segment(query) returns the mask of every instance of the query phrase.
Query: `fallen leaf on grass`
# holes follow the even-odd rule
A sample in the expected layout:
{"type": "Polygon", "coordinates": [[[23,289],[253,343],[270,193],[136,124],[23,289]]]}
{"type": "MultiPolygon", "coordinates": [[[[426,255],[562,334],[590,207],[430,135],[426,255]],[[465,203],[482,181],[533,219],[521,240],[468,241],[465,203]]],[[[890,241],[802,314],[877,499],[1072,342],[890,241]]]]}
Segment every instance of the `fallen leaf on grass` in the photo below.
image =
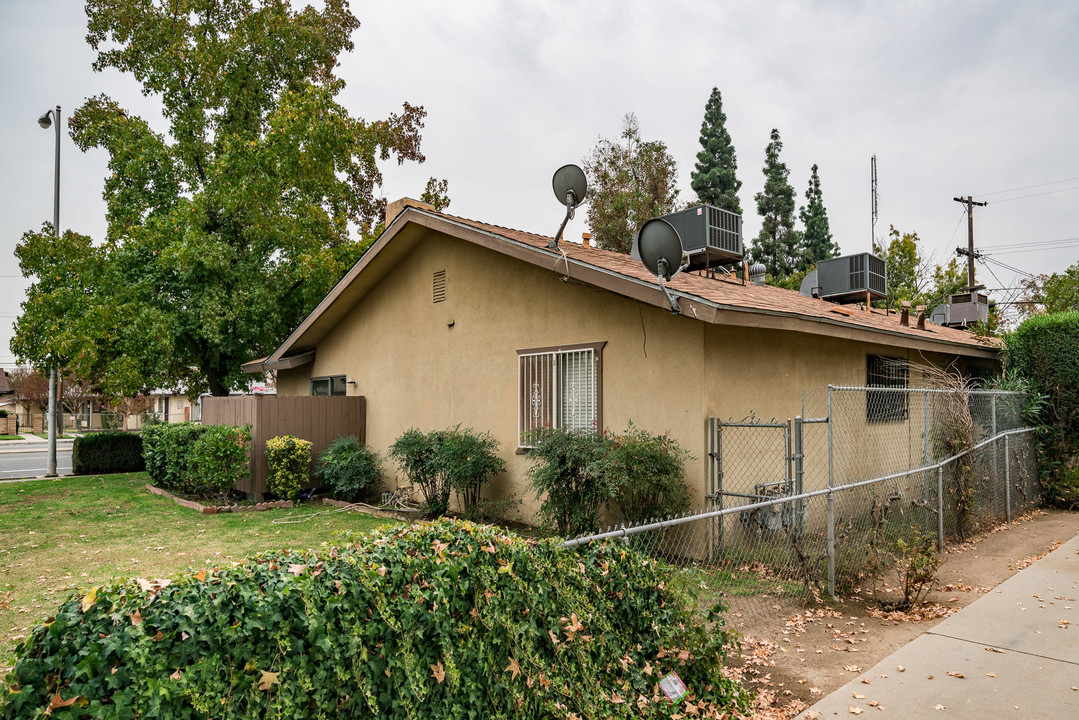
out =
{"type": "Polygon", "coordinates": [[[178,669],[172,673],[169,677],[170,680],[177,680],[181,679],[181,674],[179,669],[178,669]]]}
{"type": "Polygon", "coordinates": [[[810,688],[810,690],[811,694],[816,695],[821,695],[822,691],[818,688],[812,687],[814,688],[810,688]]]}
{"type": "Polygon", "coordinates": [[[140,611],[137,609],[134,613],[129,616],[131,622],[134,627],[142,623],[143,619],[142,619],[140,611]]]}
{"type": "Polygon", "coordinates": [[[288,571],[295,576],[298,577],[303,573],[307,566],[308,565],[302,564],[290,564],[288,571]]]}
{"type": "Polygon", "coordinates": [[[863,670],[859,666],[853,665],[844,666],[844,670],[851,672],[860,672],[863,670]]]}
{"type": "Polygon", "coordinates": [[[822,717],[819,712],[814,710],[809,710],[805,715],[805,720],[818,720],[822,717]]]}
{"type": "Polygon", "coordinates": [[[441,684],[445,678],[445,670],[442,663],[438,661],[438,663],[431,665],[432,676],[441,684]]]}
{"type": "Polygon", "coordinates": [[[201,570],[197,573],[193,575],[195,579],[200,582],[205,581],[207,574],[205,570],[201,570]]]}
{"type": "Polygon", "coordinates": [[[509,665],[504,669],[511,673],[514,680],[520,674],[520,670],[518,662],[514,659],[510,657],[509,665]]]}

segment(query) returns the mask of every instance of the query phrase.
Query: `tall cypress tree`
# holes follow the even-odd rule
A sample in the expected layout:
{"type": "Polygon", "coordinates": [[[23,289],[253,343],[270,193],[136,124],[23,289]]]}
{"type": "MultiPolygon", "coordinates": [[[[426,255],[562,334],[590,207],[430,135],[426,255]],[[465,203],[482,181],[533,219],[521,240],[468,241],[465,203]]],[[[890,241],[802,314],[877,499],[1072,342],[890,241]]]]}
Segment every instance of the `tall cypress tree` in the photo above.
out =
{"type": "Polygon", "coordinates": [[[750,254],[753,260],[764,264],[774,282],[784,279],[797,269],[800,261],[800,235],[794,228],[795,201],[793,188],[789,182],[789,170],[779,158],[782,147],[778,129],[772,129],[771,140],[767,147],[763,172],[766,178],[763,190],[755,195],[758,213],[762,218],[762,226],[750,254]]]}
{"type": "Polygon", "coordinates": [[[742,212],[737,193],[742,184],[736,177],[737,164],[735,151],[729,134],[725,127],[726,117],[722,110],[721,92],[714,87],[705,109],[699,141],[702,149],[697,155],[695,169],[691,174],[691,187],[697,194],[700,201],[738,214],[742,212]]]}
{"type": "Polygon", "coordinates": [[[821,260],[839,256],[839,245],[833,241],[826,210],[823,204],[818,168],[815,163],[812,167],[810,180],[805,196],[807,204],[800,208],[799,215],[804,228],[802,239],[802,256],[798,269],[804,271],[821,260]]]}

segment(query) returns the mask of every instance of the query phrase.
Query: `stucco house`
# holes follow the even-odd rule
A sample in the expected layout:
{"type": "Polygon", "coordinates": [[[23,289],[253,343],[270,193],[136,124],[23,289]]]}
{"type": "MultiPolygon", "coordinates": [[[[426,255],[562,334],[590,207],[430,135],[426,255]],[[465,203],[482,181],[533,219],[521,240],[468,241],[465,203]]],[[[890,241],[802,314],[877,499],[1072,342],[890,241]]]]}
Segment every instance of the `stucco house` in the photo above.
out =
{"type": "Polygon", "coordinates": [[[802,391],[832,384],[864,385],[882,359],[895,358],[988,373],[999,367],[997,347],[964,330],[902,322],[898,314],[835,304],[778,288],[744,282],[728,274],[680,273],[667,286],[679,298],[680,314],[673,314],[653,275],[631,257],[563,241],[558,251],[546,248],[551,238],[436,212],[411,201],[391,207],[386,230],[321,303],[270,356],[246,364],[248,372],[276,371],[278,395],[346,394],[367,396],[367,442],[382,456],[400,433],[412,426],[427,430],[457,425],[491,432],[499,441],[509,469],[489,490],[494,498],[514,493],[523,499],[526,516],[537,507],[527,488],[527,430],[539,426],[624,430],[629,422],[653,432],[669,431],[692,456],[686,478],[698,508],[706,502],[707,417],[742,417],[753,411],[766,418],[798,415],[802,391]]]}

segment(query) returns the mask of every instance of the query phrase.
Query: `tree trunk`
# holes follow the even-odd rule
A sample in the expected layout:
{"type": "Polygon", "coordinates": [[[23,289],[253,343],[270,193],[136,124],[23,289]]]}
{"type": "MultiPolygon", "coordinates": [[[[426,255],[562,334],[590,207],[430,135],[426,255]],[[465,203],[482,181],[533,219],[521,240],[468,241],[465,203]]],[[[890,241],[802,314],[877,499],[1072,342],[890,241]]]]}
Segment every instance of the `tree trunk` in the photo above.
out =
{"type": "Polygon", "coordinates": [[[221,383],[221,374],[216,367],[207,367],[206,370],[208,384],[210,392],[213,396],[228,396],[230,393],[228,388],[221,383]]]}

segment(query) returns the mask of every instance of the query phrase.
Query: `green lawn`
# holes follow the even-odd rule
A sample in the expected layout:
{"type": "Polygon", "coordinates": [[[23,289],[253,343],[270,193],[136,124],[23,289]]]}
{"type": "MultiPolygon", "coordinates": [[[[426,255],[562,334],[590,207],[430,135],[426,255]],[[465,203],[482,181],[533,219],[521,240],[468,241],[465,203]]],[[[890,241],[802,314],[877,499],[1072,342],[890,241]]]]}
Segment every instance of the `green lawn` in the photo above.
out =
{"type": "Polygon", "coordinates": [[[21,440],[24,438],[20,435],[6,435],[0,434],[0,441],[9,440],[21,440]]]}
{"type": "Polygon", "coordinates": [[[15,644],[35,624],[42,621],[74,590],[125,577],[162,577],[179,571],[224,565],[258,552],[288,548],[315,548],[345,528],[363,532],[392,521],[353,512],[327,513],[296,524],[274,524],[273,520],[296,518],[333,508],[314,507],[236,514],[202,515],[146,491],[147,475],[138,473],[34,481],[0,483],[0,675],[6,674],[12,662],[15,644]]]}

